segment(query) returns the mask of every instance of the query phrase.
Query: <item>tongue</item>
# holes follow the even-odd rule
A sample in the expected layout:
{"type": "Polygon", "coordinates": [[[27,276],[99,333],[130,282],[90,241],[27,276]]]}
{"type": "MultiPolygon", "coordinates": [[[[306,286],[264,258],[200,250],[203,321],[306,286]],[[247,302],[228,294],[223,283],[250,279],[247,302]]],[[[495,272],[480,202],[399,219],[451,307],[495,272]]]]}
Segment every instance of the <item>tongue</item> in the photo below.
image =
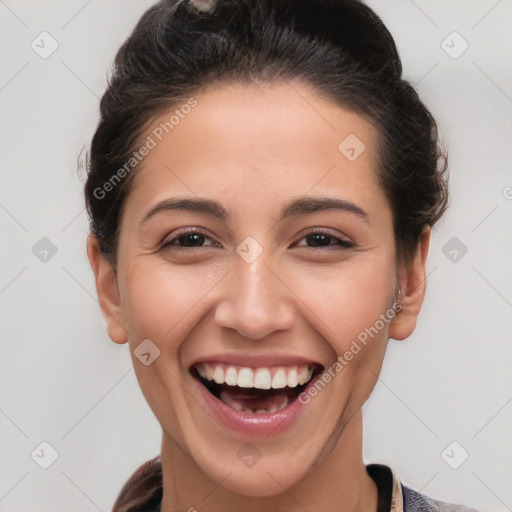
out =
{"type": "Polygon", "coordinates": [[[266,412],[279,410],[287,406],[295,397],[295,393],[290,389],[282,389],[262,392],[259,390],[249,389],[243,390],[243,388],[225,386],[219,395],[220,399],[227,405],[236,410],[244,412],[253,412],[262,411],[266,412]]]}

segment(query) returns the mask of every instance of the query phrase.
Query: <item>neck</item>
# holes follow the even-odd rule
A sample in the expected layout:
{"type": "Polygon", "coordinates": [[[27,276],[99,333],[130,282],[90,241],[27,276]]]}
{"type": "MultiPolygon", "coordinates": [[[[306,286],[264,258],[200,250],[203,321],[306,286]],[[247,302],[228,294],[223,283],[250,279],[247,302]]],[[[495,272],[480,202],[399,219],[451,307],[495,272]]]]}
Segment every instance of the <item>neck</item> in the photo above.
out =
{"type": "Polygon", "coordinates": [[[325,445],[325,454],[320,455],[318,465],[303,479],[292,488],[284,489],[282,493],[268,497],[244,496],[230,491],[208,477],[188,454],[165,432],[163,433],[161,454],[163,487],[163,494],[161,512],[176,512],[209,510],[213,512],[262,512],[269,510],[280,512],[302,512],[306,510],[325,511],[376,512],[378,494],[376,485],[367,472],[362,457],[362,414],[360,410],[344,427],[341,436],[334,447],[325,445]]]}

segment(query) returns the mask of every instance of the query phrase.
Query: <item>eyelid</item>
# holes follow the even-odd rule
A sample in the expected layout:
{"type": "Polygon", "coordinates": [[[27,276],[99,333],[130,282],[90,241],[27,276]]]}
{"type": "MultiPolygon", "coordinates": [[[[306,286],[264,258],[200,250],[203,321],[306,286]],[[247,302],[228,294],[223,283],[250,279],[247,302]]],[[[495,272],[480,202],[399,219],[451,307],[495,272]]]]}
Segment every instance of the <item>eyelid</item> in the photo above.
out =
{"type": "Polygon", "coordinates": [[[309,228],[303,236],[306,236],[312,234],[324,234],[343,240],[347,242],[353,243],[349,237],[337,231],[330,228],[316,226],[318,227],[309,228]]]}

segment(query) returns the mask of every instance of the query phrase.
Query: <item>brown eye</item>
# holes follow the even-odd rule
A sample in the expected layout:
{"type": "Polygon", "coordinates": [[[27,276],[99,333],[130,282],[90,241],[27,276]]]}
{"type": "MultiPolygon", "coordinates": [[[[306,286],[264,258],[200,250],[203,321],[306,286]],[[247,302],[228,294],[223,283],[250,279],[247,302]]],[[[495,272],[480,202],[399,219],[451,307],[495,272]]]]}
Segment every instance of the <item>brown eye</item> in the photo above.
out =
{"type": "Polygon", "coordinates": [[[196,248],[205,247],[204,242],[210,240],[213,244],[208,246],[217,246],[219,245],[215,242],[205,234],[199,231],[191,230],[186,232],[179,234],[170,240],[166,241],[162,244],[162,248],[196,248]]]}
{"type": "Polygon", "coordinates": [[[311,234],[313,235],[309,235],[305,238],[313,242],[313,247],[318,246],[324,247],[327,246],[331,246],[330,242],[331,242],[333,238],[328,235],[322,234],[311,234]]]}
{"type": "Polygon", "coordinates": [[[342,238],[336,237],[331,234],[327,232],[311,232],[300,240],[307,240],[307,247],[314,248],[329,248],[329,250],[334,249],[343,249],[350,248],[354,246],[354,244],[342,238]]]}
{"type": "Polygon", "coordinates": [[[200,244],[201,245],[204,243],[205,237],[203,234],[198,233],[192,234],[193,233],[189,234],[183,235],[177,238],[177,239],[180,243],[181,246],[189,247],[192,246],[196,246],[196,244],[200,244]]]}

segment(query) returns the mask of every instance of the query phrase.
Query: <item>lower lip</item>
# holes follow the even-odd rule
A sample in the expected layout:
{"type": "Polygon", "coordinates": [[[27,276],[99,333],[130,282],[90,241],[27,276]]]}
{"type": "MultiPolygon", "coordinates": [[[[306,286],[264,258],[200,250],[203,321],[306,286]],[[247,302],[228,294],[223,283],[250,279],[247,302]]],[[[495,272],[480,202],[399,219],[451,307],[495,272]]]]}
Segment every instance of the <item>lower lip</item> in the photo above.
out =
{"type": "Polygon", "coordinates": [[[286,407],[278,411],[266,413],[251,413],[241,412],[233,409],[211,394],[196,378],[192,377],[196,385],[208,408],[214,416],[222,425],[235,432],[240,433],[254,437],[267,437],[277,435],[285,431],[295,422],[304,411],[305,405],[300,402],[298,397],[294,400],[286,407]]]}

